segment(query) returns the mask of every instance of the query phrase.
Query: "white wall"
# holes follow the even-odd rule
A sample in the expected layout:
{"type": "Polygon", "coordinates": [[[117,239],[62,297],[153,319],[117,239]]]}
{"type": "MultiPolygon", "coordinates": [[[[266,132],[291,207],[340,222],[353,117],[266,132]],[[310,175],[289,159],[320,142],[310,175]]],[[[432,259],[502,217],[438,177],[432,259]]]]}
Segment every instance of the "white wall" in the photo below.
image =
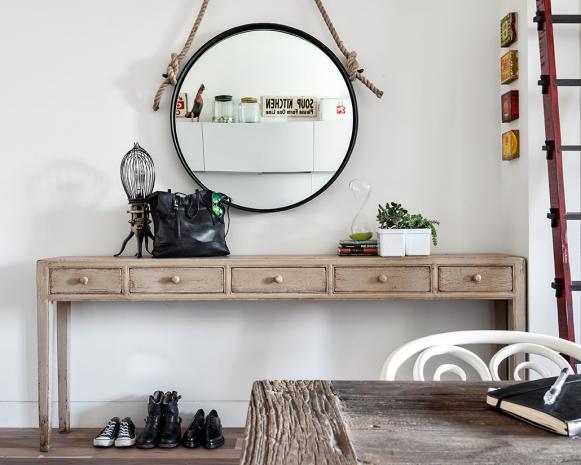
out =
{"type": "MultiPolygon", "coordinates": [[[[193,190],[192,184],[180,166],[171,143],[168,120],[170,95],[165,95],[160,113],[151,112],[151,101],[171,51],[180,49],[198,3],[187,0],[105,0],[97,2],[23,0],[4,5],[0,17],[0,55],[3,61],[0,90],[2,237],[0,327],[0,426],[36,425],[36,390],[35,259],[58,255],[115,253],[128,229],[124,194],[117,175],[121,156],[138,140],[156,159],[157,189],[193,190]]],[[[349,179],[366,176],[374,186],[367,214],[373,219],[376,203],[396,200],[441,221],[439,252],[491,252],[508,249],[501,216],[498,65],[498,3],[487,0],[405,1],[368,0],[360,5],[349,2],[328,2],[329,11],[348,46],[356,49],[368,76],[386,92],[381,101],[356,82],[361,117],[357,147],[345,171],[328,191],[305,206],[284,213],[264,215],[234,213],[229,244],[234,254],[334,253],[337,239],[346,236],[356,206],[347,187],[349,179]]],[[[330,303],[245,303],[75,304],[72,319],[72,426],[99,424],[112,413],[143,419],[145,395],[157,388],[180,390],[186,414],[199,406],[221,408],[226,425],[242,425],[251,383],[256,378],[315,378],[376,379],[385,356],[400,344],[417,337],[439,331],[490,327],[489,304],[452,302],[330,303]]],[[[198,46],[227,27],[249,22],[274,21],[304,29],[335,49],[312,0],[295,0],[291,2],[213,0],[194,45],[198,46]]]]}

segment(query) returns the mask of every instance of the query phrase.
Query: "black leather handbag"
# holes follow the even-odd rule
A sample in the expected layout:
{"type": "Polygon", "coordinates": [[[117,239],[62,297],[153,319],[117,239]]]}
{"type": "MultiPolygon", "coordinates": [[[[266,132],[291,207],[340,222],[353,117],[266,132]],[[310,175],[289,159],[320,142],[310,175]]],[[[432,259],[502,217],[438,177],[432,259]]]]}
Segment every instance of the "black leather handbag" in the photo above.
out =
{"type": "Polygon", "coordinates": [[[221,256],[230,254],[226,242],[225,217],[228,213],[230,199],[223,194],[206,191],[197,190],[192,194],[186,194],[159,191],[152,194],[147,198],[154,224],[154,244],[152,255],[157,258],[200,257],[221,256]]]}

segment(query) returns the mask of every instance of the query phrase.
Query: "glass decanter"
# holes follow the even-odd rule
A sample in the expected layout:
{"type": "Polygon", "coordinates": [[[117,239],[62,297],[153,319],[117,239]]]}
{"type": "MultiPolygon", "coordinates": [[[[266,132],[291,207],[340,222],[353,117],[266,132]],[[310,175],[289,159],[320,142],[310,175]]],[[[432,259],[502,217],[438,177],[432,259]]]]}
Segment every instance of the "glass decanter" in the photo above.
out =
{"type": "Polygon", "coordinates": [[[371,184],[367,179],[357,178],[350,181],[349,187],[354,197],[360,206],[351,224],[351,232],[350,237],[352,240],[365,241],[370,239],[373,234],[371,226],[364,216],[364,211],[371,193],[371,184]]]}

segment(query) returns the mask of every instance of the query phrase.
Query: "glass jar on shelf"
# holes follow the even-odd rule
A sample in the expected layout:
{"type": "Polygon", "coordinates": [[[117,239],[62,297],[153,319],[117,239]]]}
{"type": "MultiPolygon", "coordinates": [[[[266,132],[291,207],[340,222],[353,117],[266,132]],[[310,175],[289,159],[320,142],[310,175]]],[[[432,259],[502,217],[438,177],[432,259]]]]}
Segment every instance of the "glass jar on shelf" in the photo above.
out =
{"type": "Polygon", "coordinates": [[[232,123],[234,120],[234,115],[232,97],[231,95],[216,95],[214,102],[214,109],[213,122],[222,123],[232,123]]]}
{"type": "Polygon", "coordinates": [[[245,97],[241,99],[239,106],[239,122],[244,123],[258,123],[260,120],[260,110],[258,102],[256,98],[252,97],[245,97]]]}

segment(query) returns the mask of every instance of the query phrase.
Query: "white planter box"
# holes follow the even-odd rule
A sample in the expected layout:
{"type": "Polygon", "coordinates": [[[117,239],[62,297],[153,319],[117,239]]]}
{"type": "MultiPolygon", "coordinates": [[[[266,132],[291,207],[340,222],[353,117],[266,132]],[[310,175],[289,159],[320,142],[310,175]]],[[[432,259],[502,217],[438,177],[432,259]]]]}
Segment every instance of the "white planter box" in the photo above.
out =
{"type": "Polygon", "coordinates": [[[431,229],[412,229],[406,230],[405,251],[405,255],[430,255],[431,247],[431,229]]]}
{"type": "Polygon", "coordinates": [[[405,256],[405,251],[406,237],[405,230],[397,229],[378,229],[377,231],[379,248],[378,253],[379,255],[384,257],[395,256],[405,256]]]}

